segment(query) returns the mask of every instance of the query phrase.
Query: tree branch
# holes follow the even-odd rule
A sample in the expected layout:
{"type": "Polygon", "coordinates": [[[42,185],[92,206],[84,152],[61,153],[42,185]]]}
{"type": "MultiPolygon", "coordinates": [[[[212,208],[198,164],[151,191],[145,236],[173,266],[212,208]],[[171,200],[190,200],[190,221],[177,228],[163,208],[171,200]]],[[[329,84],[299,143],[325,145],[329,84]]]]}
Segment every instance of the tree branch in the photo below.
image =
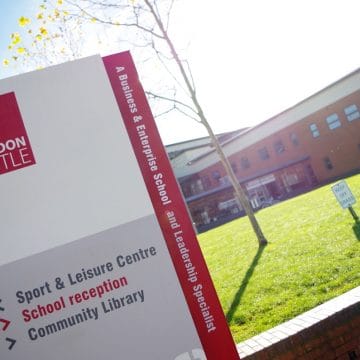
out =
{"type": "Polygon", "coordinates": [[[175,1],[176,0],[172,0],[169,6],[167,20],[166,26],[165,26],[167,33],[168,31],[170,22],[170,18],[171,14],[175,1]]]}
{"type": "Polygon", "coordinates": [[[175,106],[177,111],[178,111],[184,115],[197,122],[197,123],[202,124],[202,122],[199,118],[195,118],[195,117],[187,113],[181,109],[179,107],[175,106]]]}
{"type": "MultiPolygon", "coordinates": [[[[185,108],[186,108],[198,116],[198,114],[192,107],[187,104],[180,101],[174,98],[171,98],[164,96],[156,94],[150,91],[147,91],[146,93],[150,98],[155,99],[159,99],[167,101],[172,102],[185,108]]],[[[197,121],[199,121],[198,119],[197,121]]]]}
{"type": "Polygon", "coordinates": [[[171,112],[175,110],[176,110],[176,108],[175,104],[172,105],[174,106],[169,109],[161,113],[157,114],[154,115],[154,118],[158,118],[171,112]]]}
{"type": "Polygon", "coordinates": [[[72,15],[75,17],[82,18],[87,18],[85,19],[90,20],[94,19],[97,22],[107,25],[119,26],[120,25],[126,27],[132,27],[137,28],[159,39],[164,40],[163,36],[162,35],[155,32],[153,28],[148,28],[139,24],[137,16],[136,18],[137,21],[134,23],[129,22],[127,23],[125,22],[120,24],[111,20],[109,20],[103,19],[91,13],[79,5],[79,4],[68,1],[68,3],[69,3],[75,7],[85,15],[85,16],[73,13],[72,15]]]}

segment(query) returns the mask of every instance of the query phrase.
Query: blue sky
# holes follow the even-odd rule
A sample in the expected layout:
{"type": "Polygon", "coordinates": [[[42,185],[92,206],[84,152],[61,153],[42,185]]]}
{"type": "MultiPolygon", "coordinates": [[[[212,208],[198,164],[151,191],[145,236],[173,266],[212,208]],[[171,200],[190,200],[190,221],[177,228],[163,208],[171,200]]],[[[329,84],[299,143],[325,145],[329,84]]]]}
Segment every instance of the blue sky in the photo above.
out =
{"type": "MultiPolygon", "coordinates": [[[[181,0],[173,21],[175,41],[183,47],[185,57],[189,60],[201,103],[215,132],[223,132],[257,124],[281,112],[358,68],[360,63],[359,28],[360,0],[253,0],[249,1],[229,0],[216,1],[200,0],[181,0]]],[[[4,69],[2,61],[10,39],[9,35],[18,29],[17,21],[21,15],[30,16],[37,13],[40,0],[0,0],[0,78],[11,76],[11,69],[4,69]]],[[[186,118],[171,113],[169,117],[159,118],[157,122],[164,142],[169,143],[186,140],[187,138],[207,135],[203,127],[186,118]]],[[[87,53],[98,53],[99,49],[95,47],[87,53]]],[[[116,45],[116,35],[109,39],[116,45]]],[[[138,64],[138,72],[142,72],[141,64],[138,64]]],[[[156,77],[156,70],[149,74],[156,77]]]]}
{"type": "Polygon", "coordinates": [[[10,42],[10,34],[18,30],[18,20],[22,15],[26,16],[31,14],[37,10],[40,0],[0,0],[0,67],[0,78],[8,77],[11,73],[11,69],[7,69],[3,67],[2,62],[7,54],[7,47],[10,42]]]}

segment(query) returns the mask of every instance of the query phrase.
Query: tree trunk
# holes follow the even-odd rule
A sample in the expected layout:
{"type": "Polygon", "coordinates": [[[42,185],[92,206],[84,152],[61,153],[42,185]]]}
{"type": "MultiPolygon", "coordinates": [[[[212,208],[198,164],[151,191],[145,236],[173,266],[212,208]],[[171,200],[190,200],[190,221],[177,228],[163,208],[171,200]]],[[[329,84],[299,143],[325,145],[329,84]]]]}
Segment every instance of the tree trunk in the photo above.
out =
{"type": "Polygon", "coordinates": [[[173,43],[169,37],[167,32],[160,18],[157,14],[150,1],[148,0],[144,0],[155,20],[160,30],[164,40],[168,46],[171,53],[179,69],[180,73],[189,92],[190,97],[200,119],[200,121],[205,127],[214,145],[227,174],[234,189],[237,199],[244,209],[249,219],[258,240],[259,246],[263,246],[267,244],[267,241],[256,219],[252,208],[243,190],[240,185],[224,152],[221,145],[212,130],[211,126],[210,126],[198,101],[195,89],[192,84],[175,48],[173,43]]]}
{"type": "Polygon", "coordinates": [[[202,122],[207,130],[212,141],[228,176],[231,183],[235,191],[235,194],[239,202],[244,208],[245,212],[249,219],[258,240],[259,246],[263,246],[267,245],[267,241],[254,214],[253,210],[231,166],[229,161],[224,152],[221,145],[207,122],[203,120],[202,122]]]}

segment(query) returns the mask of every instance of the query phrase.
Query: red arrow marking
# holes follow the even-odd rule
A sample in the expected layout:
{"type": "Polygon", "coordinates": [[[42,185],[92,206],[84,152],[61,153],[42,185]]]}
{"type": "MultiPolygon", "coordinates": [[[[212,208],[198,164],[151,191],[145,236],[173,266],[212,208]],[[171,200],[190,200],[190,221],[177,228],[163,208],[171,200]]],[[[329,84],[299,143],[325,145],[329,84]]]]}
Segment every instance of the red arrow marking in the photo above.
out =
{"type": "Polygon", "coordinates": [[[10,338],[6,338],[6,341],[10,342],[9,348],[7,349],[11,350],[15,344],[16,342],[16,340],[10,338]]]}
{"type": "Polygon", "coordinates": [[[3,331],[7,331],[6,330],[10,324],[10,321],[5,319],[0,319],[0,322],[4,323],[3,327],[2,328],[3,331]]]}

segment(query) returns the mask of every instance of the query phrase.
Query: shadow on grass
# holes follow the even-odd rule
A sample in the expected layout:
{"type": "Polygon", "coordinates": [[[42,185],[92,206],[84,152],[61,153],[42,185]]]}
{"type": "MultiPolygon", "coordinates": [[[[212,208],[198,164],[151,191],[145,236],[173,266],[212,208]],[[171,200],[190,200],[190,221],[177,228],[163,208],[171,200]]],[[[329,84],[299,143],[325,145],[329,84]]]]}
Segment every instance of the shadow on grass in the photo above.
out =
{"type": "Polygon", "coordinates": [[[240,287],[235,295],[231,305],[227,313],[226,314],[226,318],[229,323],[232,319],[236,310],[240,303],[242,297],[245,291],[249,281],[252,275],[265,248],[265,246],[261,246],[258,250],[252,261],[252,262],[247,271],[243,279],[240,287]]]}
{"type": "Polygon", "coordinates": [[[354,225],[353,226],[353,230],[356,237],[360,242],[360,221],[356,221],[354,225]]]}

